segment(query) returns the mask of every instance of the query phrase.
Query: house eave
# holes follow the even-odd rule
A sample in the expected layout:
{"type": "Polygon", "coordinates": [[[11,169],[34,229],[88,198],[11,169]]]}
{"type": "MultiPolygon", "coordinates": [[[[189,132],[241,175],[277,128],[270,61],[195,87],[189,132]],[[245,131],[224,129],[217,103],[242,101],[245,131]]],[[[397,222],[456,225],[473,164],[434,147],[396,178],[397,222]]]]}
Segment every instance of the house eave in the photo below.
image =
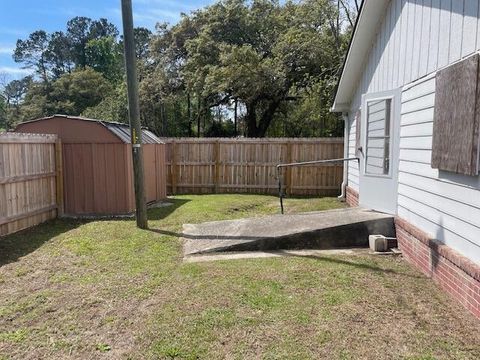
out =
{"type": "Polygon", "coordinates": [[[349,108],[368,56],[375,39],[379,26],[383,20],[386,9],[391,0],[364,0],[361,7],[353,32],[353,34],[345,60],[340,79],[338,83],[332,112],[343,112],[346,105],[349,108]]]}
{"type": "Polygon", "coordinates": [[[330,112],[335,113],[344,113],[349,111],[350,109],[350,104],[348,103],[340,104],[334,103],[330,110],[330,112]]]}

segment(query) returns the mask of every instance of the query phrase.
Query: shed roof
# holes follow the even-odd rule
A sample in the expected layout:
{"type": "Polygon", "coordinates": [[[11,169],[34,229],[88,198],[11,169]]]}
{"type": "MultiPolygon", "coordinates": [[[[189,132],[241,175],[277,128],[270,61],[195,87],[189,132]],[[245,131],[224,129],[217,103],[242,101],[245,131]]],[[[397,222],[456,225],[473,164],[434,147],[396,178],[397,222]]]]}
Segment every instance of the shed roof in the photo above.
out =
{"type": "MultiPolygon", "coordinates": [[[[108,122],[101,122],[105,127],[121,139],[125,143],[131,143],[130,126],[122,123],[108,122]]],[[[163,143],[155,134],[146,128],[142,128],[142,143],[147,144],[156,144],[163,143]]]]}
{"type": "Polygon", "coordinates": [[[384,17],[385,12],[390,0],[363,0],[354,29],[340,79],[338,83],[334,103],[331,110],[337,112],[349,111],[352,98],[365,65],[366,59],[374,41],[377,30],[384,17]]]}
{"type": "MultiPolygon", "coordinates": [[[[124,143],[131,143],[130,130],[130,126],[127,124],[115,122],[108,122],[106,121],[75,116],[61,115],[57,114],[52,116],[47,117],[24,122],[21,124],[25,124],[34,122],[38,122],[55,118],[64,118],[68,119],[75,120],[85,121],[98,123],[106,128],[116,136],[124,143]]],[[[147,144],[162,144],[165,143],[152,132],[146,128],[142,128],[142,143],[147,144]]]]}

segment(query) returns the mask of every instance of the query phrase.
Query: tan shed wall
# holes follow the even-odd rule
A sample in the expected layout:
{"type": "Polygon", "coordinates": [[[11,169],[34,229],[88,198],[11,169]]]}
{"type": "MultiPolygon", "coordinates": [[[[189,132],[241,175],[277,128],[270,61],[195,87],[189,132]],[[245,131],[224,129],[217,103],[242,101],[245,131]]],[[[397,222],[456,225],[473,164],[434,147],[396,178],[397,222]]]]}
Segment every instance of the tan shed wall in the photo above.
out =
{"type": "Polygon", "coordinates": [[[167,198],[167,186],[166,181],[167,177],[166,154],[166,144],[145,144],[144,149],[145,177],[147,192],[147,202],[161,200],[167,198]]]}
{"type": "MultiPolygon", "coordinates": [[[[132,213],[135,209],[135,203],[133,179],[132,153],[130,144],[63,144],[64,172],[65,215],[119,215],[132,213]]],[[[166,198],[166,175],[165,144],[149,144],[144,146],[145,177],[148,202],[161,200],[166,198]]]]}
{"type": "Polygon", "coordinates": [[[130,213],[134,210],[128,195],[130,191],[129,168],[131,163],[129,157],[129,144],[63,144],[65,211],[65,215],[98,215],[102,214],[117,215],[130,213]]]}
{"type": "Polygon", "coordinates": [[[54,117],[37,121],[22,123],[18,125],[15,131],[25,133],[50,134],[57,134],[63,143],[123,143],[119,138],[105,127],[97,122],[84,120],[60,117],[54,117]]]}

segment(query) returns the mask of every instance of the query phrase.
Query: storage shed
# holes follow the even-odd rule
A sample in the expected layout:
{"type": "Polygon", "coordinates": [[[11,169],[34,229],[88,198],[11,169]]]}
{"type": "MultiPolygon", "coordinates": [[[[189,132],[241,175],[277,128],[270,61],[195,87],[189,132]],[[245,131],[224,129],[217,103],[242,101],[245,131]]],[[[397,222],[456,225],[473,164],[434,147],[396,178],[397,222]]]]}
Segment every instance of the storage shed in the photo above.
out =
{"type": "MultiPolygon", "coordinates": [[[[135,209],[133,178],[132,153],[129,126],[124,124],[62,115],[53,116],[30,121],[19,124],[14,131],[23,133],[56,134],[62,142],[64,193],[64,211],[66,215],[123,215],[132,213],[135,209]]],[[[147,202],[159,201],[166,198],[166,173],[165,144],[149,130],[143,129],[142,136],[144,147],[145,179],[147,202]]]]}

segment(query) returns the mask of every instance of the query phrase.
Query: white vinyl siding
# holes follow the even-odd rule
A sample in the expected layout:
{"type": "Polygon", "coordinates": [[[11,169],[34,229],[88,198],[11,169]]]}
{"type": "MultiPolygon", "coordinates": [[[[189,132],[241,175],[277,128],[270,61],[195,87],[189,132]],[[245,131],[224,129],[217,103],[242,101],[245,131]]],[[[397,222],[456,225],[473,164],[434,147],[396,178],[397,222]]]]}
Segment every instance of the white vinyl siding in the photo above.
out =
{"type": "Polygon", "coordinates": [[[479,0],[391,0],[383,19],[379,25],[377,34],[370,51],[365,61],[365,71],[361,77],[355,94],[352,108],[357,109],[361,106],[361,94],[379,92],[394,89],[410,83],[445,66],[472,54],[480,48],[479,0]]]}
{"type": "MultiPolygon", "coordinates": [[[[431,168],[433,117],[435,101],[435,80],[433,74],[438,70],[474,53],[480,49],[480,22],[479,18],[480,4],[479,0],[391,0],[368,54],[364,61],[364,70],[359,79],[351,104],[349,115],[349,156],[355,156],[355,114],[361,106],[362,95],[404,87],[402,98],[399,165],[398,206],[398,215],[476,262],[480,264],[480,178],[447,173],[431,168]]],[[[357,162],[349,162],[348,185],[359,192],[359,171],[357,162]]]]}
{"type": "MultiPolygon", "coordinates": [[[[351,106],[349,117],[350,136],[349,143],[349,156],[355,156],[355,113],[361,106],[361,98],[362,94],[372,93],[396,89],[434,72],[441,68],[472,54],[480,48],[480,30],[479,11],[480,6],[478,0],[391,0],[384,15],[383,20],[379,23],[377,35],[371,46],[370,52],[365,59],[364,71],[360,77],[351,106]]],[[[432,108],[433,117],[434,96],[433,91],[430,96],[409,104],[405,111],[413,113],[410,121],[415,121],[415,114],[418,109],[428,103],[432,108]]],[[[358,190],[359,178],[358,165],[354,162],[349,162],[349,170],[348,183],[353,189],[358,190]]],[[[418,129],[413,128],[402,130],[411,133],[418,129]]],[[[419,131],[425,131],[425,127],[419,127],[419,131]]]]}
{"type": "Polygon", "coordinates": [[[442,172],[431,168],[431,153],[433,122],[433,110],[431,104],[435,89],[435,78],[433,77],[404,90],[402,97],[402,112],[400,138],[399,183],[398,190],[398,215],[476,262],[480,262],[480,178],[442,172]],[[420,103],[425,106],[412,106],[412,102],[420,103]]]}

